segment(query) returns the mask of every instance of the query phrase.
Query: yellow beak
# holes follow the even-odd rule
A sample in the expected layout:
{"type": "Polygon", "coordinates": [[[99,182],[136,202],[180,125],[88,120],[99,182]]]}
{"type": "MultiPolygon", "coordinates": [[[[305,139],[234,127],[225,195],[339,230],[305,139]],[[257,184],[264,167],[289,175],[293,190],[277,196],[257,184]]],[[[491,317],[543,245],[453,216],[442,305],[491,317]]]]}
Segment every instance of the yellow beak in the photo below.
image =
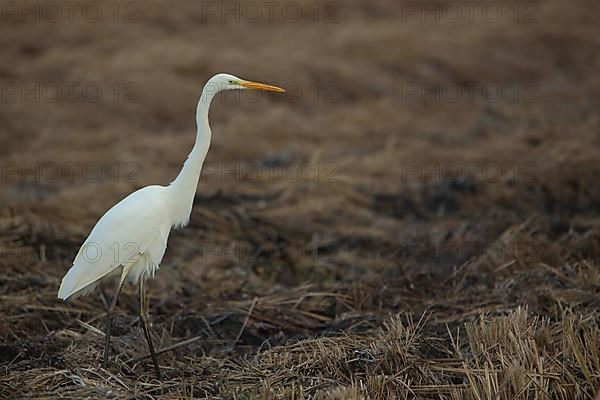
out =
{"type": "Polygon", "coordinates": [[[286,90],[282,88],[272,85],[265,84],[249,81],[240,81],[239,85],[249,89],[277,92],[284,93],[286,92],[286,90]]]}

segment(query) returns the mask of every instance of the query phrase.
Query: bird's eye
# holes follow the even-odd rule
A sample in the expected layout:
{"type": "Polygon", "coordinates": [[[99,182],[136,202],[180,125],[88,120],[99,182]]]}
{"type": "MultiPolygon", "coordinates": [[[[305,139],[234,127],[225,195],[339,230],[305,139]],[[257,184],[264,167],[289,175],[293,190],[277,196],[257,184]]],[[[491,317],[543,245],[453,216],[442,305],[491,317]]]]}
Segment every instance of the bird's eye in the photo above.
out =
{"type": "Polygon", "coordinates": [[[233,84],[233,81],[231,80],[228,81],[229,84],[233,84]]]}

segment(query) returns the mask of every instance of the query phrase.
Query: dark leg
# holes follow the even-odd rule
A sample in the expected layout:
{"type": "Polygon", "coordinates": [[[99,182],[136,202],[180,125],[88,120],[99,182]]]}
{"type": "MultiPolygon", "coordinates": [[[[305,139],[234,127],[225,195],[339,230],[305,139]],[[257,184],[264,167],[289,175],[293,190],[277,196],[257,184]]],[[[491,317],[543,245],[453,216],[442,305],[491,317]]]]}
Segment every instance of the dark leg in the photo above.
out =
{"type": "Polygon", "coordinates": [[[157,377],[160,381],[161,377],[161,374],[158,362],[158,359],[153,346],[148,325],[148,321],[147,308],[145,296],[144,283],[143,277],[141,277],[139,284],[140,308],[140,317],[152,359],[155,369],[157,377]]]}
{"type": "Polygon", "coordinates": [[[105,338],[105,344],[103,362],[103,367],[106,368],[108,364],[108,358],[110,346],[111,331],[112,323],[113,312],[115,307],[122,288],[125,280],[121,279],[118,286],[115,294],[112,301],[107,313],[106,329],[105,338]]]}

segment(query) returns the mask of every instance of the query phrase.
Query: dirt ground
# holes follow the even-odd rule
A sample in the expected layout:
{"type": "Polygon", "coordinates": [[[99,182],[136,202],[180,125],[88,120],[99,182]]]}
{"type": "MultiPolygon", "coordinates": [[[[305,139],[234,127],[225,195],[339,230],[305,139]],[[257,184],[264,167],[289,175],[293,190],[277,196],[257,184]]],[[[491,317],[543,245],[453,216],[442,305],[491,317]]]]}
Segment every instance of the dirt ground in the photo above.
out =
{"type": "Polygon", "coordinates": [[[600,150],[600,4],[596,1],[496,1],[492,2],[376,1],[210,2],[153,0],[144,2],[3,2],[0,11],[0,162],[0,396],[10,398],[437,399],[593,399],[600,386],[600,150]],[[176,176],[195,139],[194,109],[203,83],[218,71],[286,87],[287,95],[226,94],[216,99],[211,110],[212,142],[188,227],[173,232],[160,270],[148,287],[154,342],[161,350],[162,382],[155,379],[137,312],[136,288],[126,287],[118,303],[109,368],[101,368],[105,312],[114,284],[67,304],[57,301],[58,285],[93,225],[107,209],[130,192],[150,184],[167,184],[176,176]]]}

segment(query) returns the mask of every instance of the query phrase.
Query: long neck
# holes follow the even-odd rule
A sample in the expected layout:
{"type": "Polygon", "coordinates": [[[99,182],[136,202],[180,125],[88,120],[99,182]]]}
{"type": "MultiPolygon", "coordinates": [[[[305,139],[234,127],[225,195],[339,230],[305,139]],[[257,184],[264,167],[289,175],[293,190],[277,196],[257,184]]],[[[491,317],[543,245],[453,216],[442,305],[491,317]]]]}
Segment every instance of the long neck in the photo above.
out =
{"type": "Polygon", "coordinates": [[[196,118],[197,130],[195,143],[184,164],[182,169],[174,181],[169,185],[170,199],[173,204],[174,215],[172,215],[173,225],[186,225],[189,219],[203,163],[205,159],[210,146],[211,136],[211,130],[209,125],[208,116],[210,104],[215,94],[205,87],[198,103],[196,113],[196,118]]]}

